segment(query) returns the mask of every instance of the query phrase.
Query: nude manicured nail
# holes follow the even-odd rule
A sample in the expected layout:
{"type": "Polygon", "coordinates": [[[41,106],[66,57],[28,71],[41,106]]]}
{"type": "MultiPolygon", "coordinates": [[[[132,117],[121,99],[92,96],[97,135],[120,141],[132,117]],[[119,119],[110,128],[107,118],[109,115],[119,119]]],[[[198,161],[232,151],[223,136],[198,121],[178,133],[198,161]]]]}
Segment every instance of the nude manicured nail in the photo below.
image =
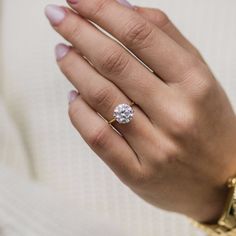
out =
{"type": "Polygon", "coordinates": [[[66,45],[61,43],[62,44],[58,44],[55,48],[55,54],[57,61],[61,60],[62,58],[66,56],[69,51],[70,47],[66,45]]]}
{"type": "Polygon", "coordinates": [[[129,8],[133,8],[133,6],[126,0],[118,0],[116,1],[123,5],[129,8]]]}
{"type": "Polygon", "coordinates": [[[53,26],[57,25],[61,23],[65,17],[65,10],[63,8],[56,5],[49,5],[47,6],[46,6],[45,10],[45,14],[49,20],[50,22],[53,26]]]}
{"type": "Polygon", "coordinates": [[[68,0],[66,1],[70,4],[77,4],[78,2],[78,0],[68,0]]]}
{"type": "Polygon", "coordinates": [[[68,102],[70,103],[74,101],[77,97],[79,94],[77,91],[73,90],[69,92],[68,95],[68,102]]]}

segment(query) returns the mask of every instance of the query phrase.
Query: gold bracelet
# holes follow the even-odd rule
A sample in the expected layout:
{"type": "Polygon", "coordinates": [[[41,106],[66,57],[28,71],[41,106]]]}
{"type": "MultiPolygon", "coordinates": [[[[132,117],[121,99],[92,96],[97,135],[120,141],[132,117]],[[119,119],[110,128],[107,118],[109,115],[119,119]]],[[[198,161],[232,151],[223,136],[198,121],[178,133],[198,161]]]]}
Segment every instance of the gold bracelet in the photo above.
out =
{"type": "Polygon", "coordinates": [[[217,232],[218,229],[219,231],[218,225],[214,226],[205,225],[195,221],[191,220],[192,225],[197,228],[205,232],[209,236],[236,236],[236,229],[235,229],[228,231],[223,230],[222,232],[217,232]]]}
{"type": "Polygon", "coordinates": [[[228,186],[229,191],[228,195],[223,214],[222,215],[216,224],[212,225],[208,224],[204,224],[191,220],[192,224],[196,227],[202,230],[208,234],[210,236],[236,236],[236,177],[232,178],[230,178],[227,183],[227,188],[228,186]]]}

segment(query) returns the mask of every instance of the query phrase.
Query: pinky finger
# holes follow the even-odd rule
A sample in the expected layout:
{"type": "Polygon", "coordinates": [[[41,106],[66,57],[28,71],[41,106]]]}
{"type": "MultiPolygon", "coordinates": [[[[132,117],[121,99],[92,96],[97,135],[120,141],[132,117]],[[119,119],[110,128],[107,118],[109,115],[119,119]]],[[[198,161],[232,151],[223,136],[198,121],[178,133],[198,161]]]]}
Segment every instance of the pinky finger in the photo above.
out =
{"type": "Polygon", "coordinates": [[[82,137],[91,148],[114,172],[123,182],[127,183],[131,177],[130,175],[134,173],[140,166],[139,162],[135,153],[130,147],[123,137],[122,137],[101,117],[84,101],[80,95],[76,95],[74,90],[71,95],[75,98],[69,103],[69,115],[72,123],[81,135],[82,137]]]}

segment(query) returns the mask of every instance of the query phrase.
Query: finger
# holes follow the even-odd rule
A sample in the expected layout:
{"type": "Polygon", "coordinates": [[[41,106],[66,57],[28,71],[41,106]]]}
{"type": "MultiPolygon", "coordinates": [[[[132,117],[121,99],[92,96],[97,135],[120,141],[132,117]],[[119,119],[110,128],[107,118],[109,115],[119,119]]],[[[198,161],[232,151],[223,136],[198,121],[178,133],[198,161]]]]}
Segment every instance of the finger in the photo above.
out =
{"type": "Polygon", "coordinates": [[[87,143],[94,151],[120,178],[124,182],[131,177],[131,173],[136,172],[139,168],[139,163],[136,155],[129,146],[124,139],[107,124],[95,111],[91,109],[81,97],[82,96],[78,96],[75,100],[70,103],[69,108],[69,115],[73,125],[78,130],[82,137],[87,143]]]}
{"type": "Polygon", "coordinates": [[[164,12],[158,9],[152,8],[147,8],[136,6],[133,9],[145,18],[151,22],[164,32],[175,41],[184,48],[191,53],[197,56],[200,60],[204,61],[204,60],[198,50],[194,47],[190,41],[186,39],[186,38],[177,28],[164,12]]]}
{"type": "Polygon", "coordinates": [[[162,109],[165,104],[164,100],[168,98],[168,101],[170,99],[168,86],[160,80],[129,53],[120,45],[97,29],[91,24],[73,12],[69,10],[64,11],[64,9],[53,6],[49,6],[46,10],[46,13],[50,20],[52,8],[64,14],[64,18],[58,22],[53,24],[54,29],[75,46],[94,66],[101,74],[115,84],[125,94],[133,101],[141,107],[148,116],[152,117],[152,114],[157,113],[159,108],[162,109]],[[150,103],[155,104],[154,97],[159,104],[162,99],[162,104],[157,109],[150,105],[150,103]]]}
{"type": "MultiPolygon", "coordinates": [[[[80,91],[81,96],[90,106],[92,108],[100,114],[107,120],[111,120],[113,117],[113,112],[115,107],[119,104],[129,104],[131,103],[130,99],[125,96],[114,84],[107,80],[94,70],[88,62],[87,62],[79,55],[72,49],[68,51],[65,45],[59,44],[56,48],[56,52],[57,56],[58,64],[61,70],[75,87],[80,91]],[[63,53],[66,49],[67,54],[63,53]]],[[[152,133],[153,127],[151,123],[144,113],[136,106],[133,107],[134,113],[134,118],[127,124],[118,124],[118,122],[114,122],[113,125],[124,137],[132,148],[139,154],[143,154],[143,152],[147,147],[147,145],[143,147],[143,140],[150,139],[152,133]]]]}
{"type": "Polygon", "coordinates": [[[136,12],[120,4],[113,0],[96,0],[92,1],[84,0],[80,0],[69,5],[81,15],[97,24],[116,38],[135,54],[139,58],[154,71],[164,80],[170,83],[174,83],[182,81],[189,77],[193,70],[200,67],[203,63],[178,44],[161,30],[136,12]]]}

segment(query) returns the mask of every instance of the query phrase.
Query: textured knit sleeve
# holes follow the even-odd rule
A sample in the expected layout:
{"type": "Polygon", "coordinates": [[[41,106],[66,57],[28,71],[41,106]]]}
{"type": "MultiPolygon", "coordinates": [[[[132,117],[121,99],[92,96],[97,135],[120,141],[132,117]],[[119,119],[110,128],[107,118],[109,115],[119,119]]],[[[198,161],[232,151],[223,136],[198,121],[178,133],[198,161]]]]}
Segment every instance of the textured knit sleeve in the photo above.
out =
{"type": "Polygon", "coordinates": [[[86,209],[79,209],[63,199],[60,199],[56,193],[51,191],[45,187],[31,181],[10,171],[8,168],[1,166],[0,169],[0,236],[55,236],[53,235],[61,236],[102,236],[107,235],[112,236],[125,235],[113,222],[109,222],[93,215],[86,211],[86,209]]]}
{"type": "Polygon", "coordinates": [[[24,147],[24,143],[19,131],[13,121],[5,106],[4,102],[0,99],[0,236],[45,236],[49,235],[66,236],[74,235],[87,236],[103,236],[104,234],[112,236],[125,235],[113,222],[106,219],[89,214],[86,209],[83,209],[71,204],[64,199],[60,198],[60,194],[48,188],[33,180],[33,173],[29,173],[28,162],[28,155],[27,151],[24,147]]]}

